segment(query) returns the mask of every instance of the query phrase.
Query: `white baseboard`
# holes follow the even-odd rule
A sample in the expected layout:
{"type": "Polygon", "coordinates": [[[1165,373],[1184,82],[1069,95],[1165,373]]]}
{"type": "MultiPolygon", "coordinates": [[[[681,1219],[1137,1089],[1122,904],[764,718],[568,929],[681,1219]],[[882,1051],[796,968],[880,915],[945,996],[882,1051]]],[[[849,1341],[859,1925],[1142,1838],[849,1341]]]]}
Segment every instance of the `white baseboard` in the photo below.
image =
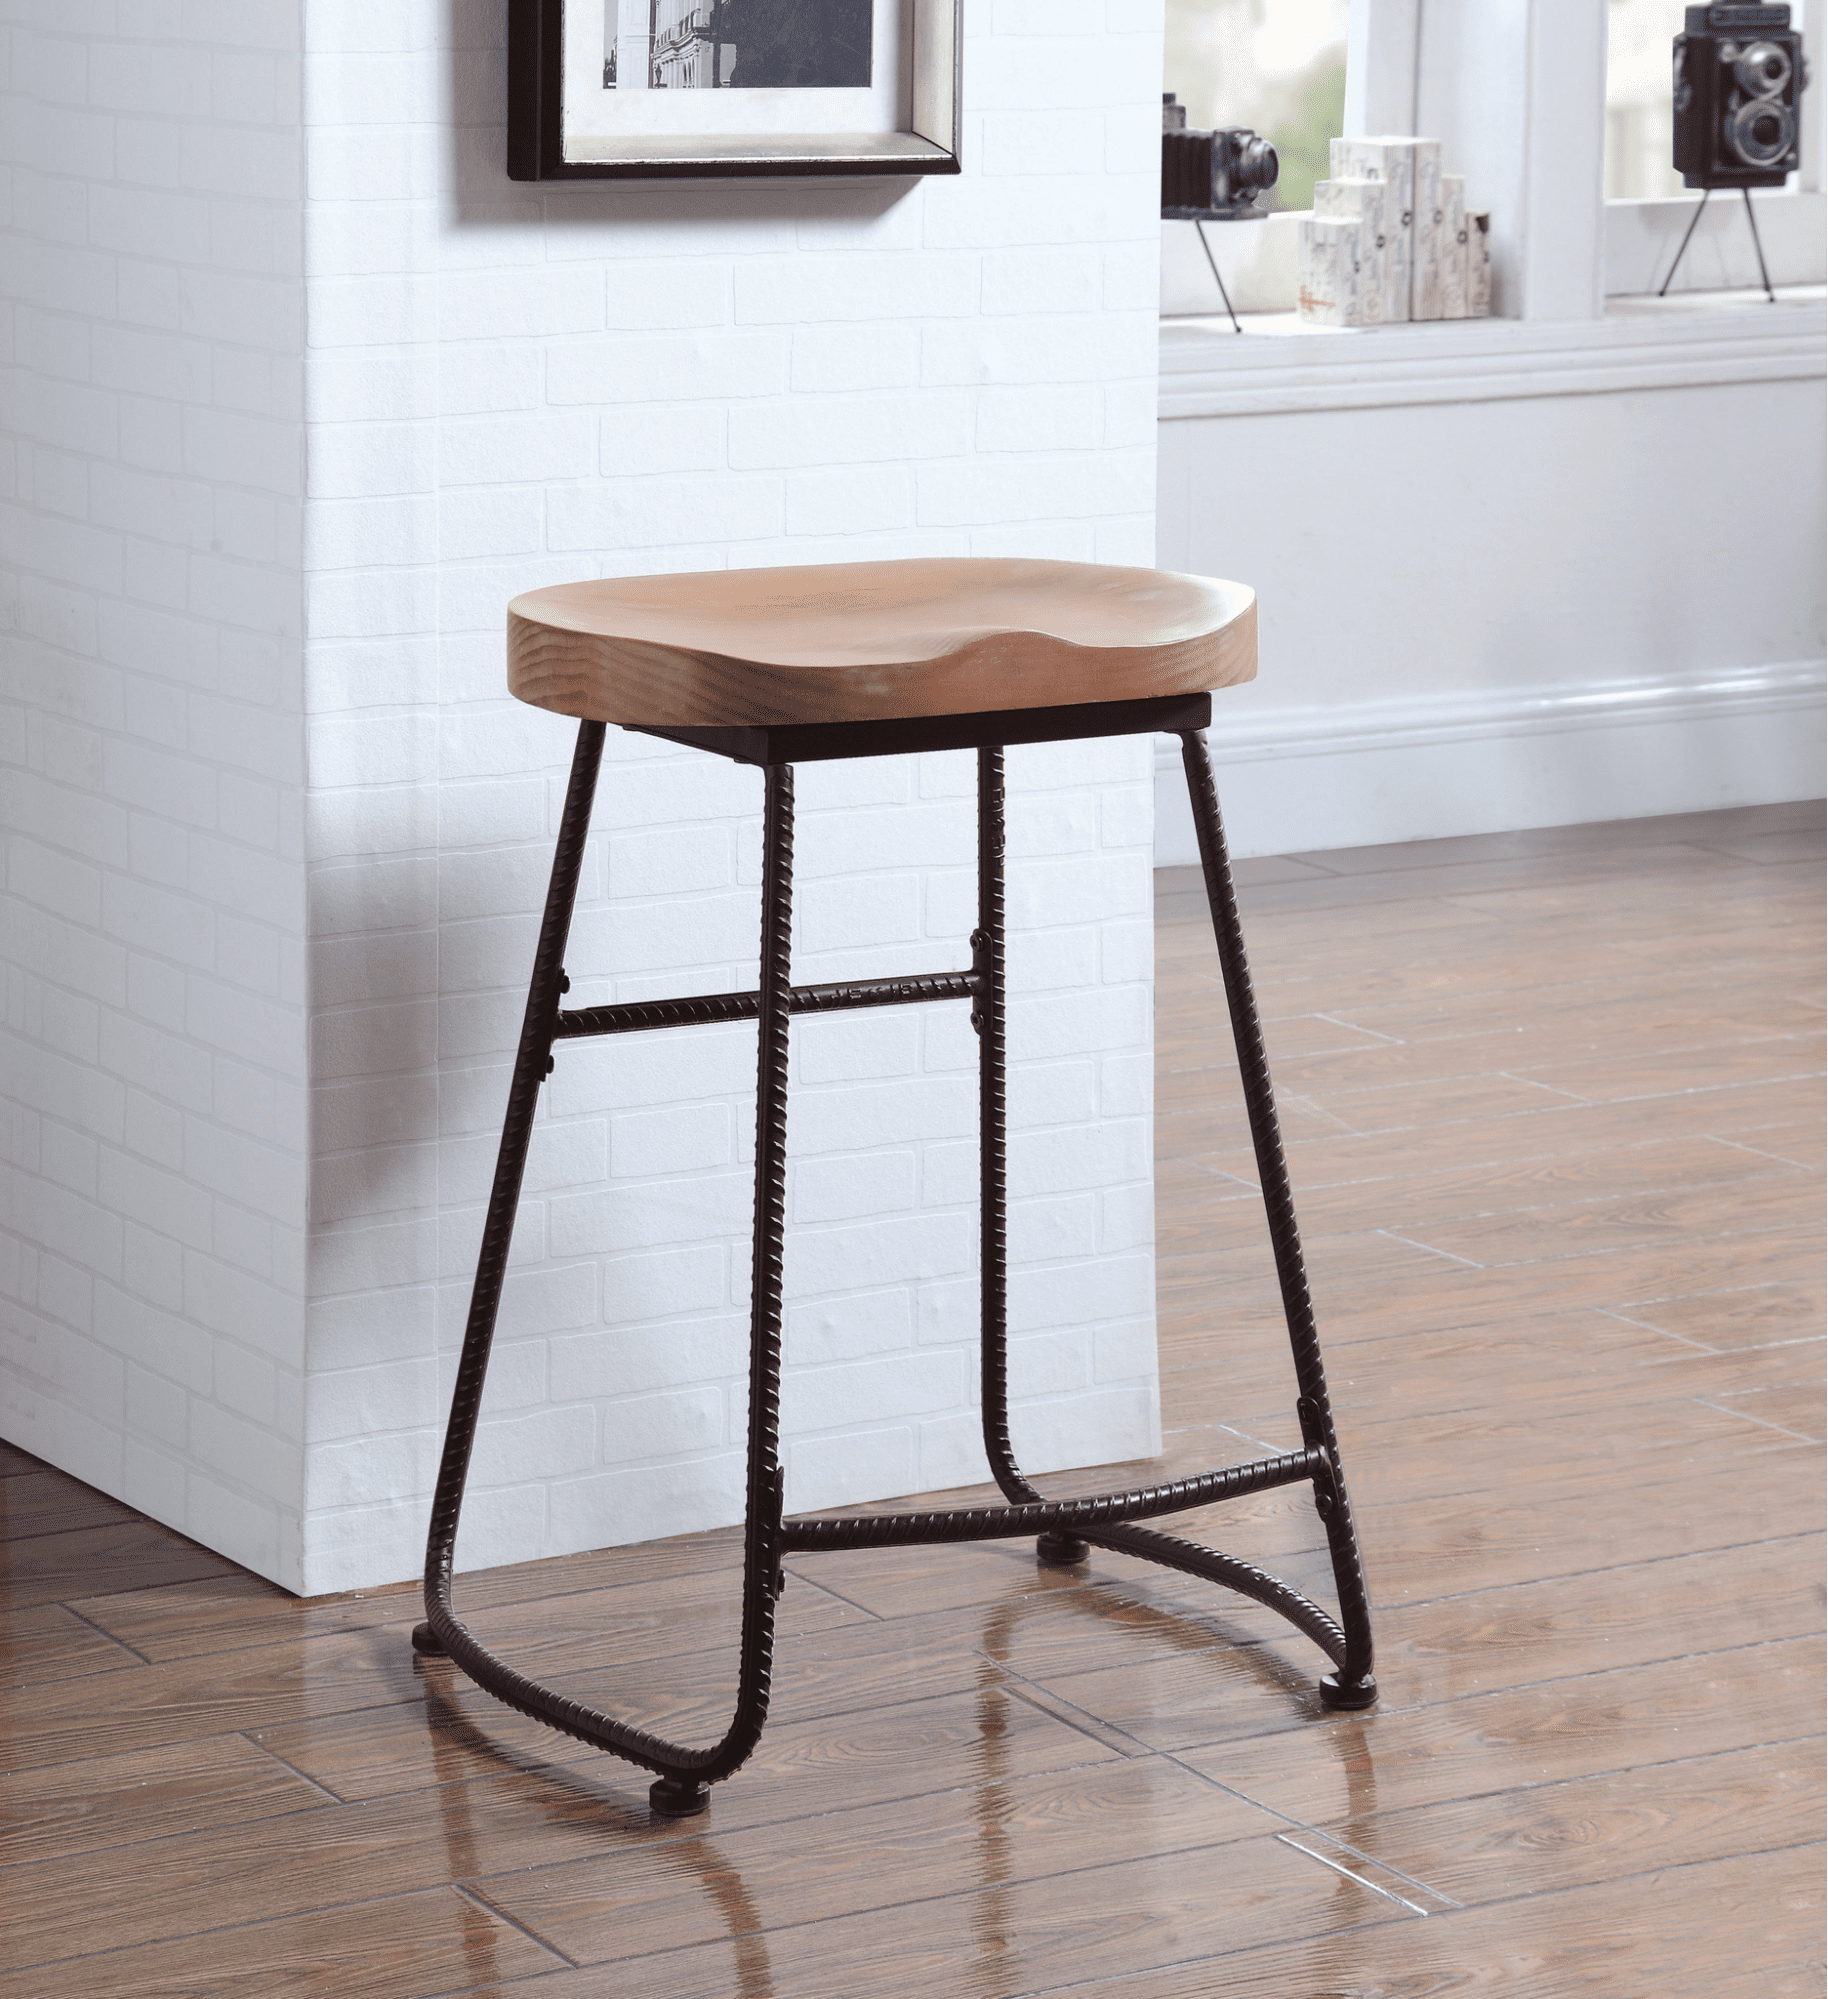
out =
{"type": "MultiPolygon", "coordinates": [[[[1429,697],[1253,714],[1228,723],[1221,693],[1209,735],[1231,852],[1240,858],[1744,806],[1822,796],[1828,679],[1820,659],[1676,677],[1429,697]]],[[[1198,861],[1176,739],[1160,738],[1156,758],[1156,865],[1198,861]]]]}

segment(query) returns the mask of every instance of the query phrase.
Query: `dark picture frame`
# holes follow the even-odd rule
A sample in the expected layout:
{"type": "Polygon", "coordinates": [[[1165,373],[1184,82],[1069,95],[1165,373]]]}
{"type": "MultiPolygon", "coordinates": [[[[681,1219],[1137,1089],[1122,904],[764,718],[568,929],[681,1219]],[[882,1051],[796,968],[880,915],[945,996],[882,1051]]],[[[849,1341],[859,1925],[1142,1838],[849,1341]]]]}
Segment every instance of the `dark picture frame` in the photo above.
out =
{"type": "Polygon", "coordinates": [[[509,0],[507,173],[514,181],[559,181],[922,175],[959,173],[961,0],[904,0],[910,27],[903,131],[732,133],[673,136],[629,135],[591,142],[592,158],[567,157],[565,102],[565,0],[509,0]]]}

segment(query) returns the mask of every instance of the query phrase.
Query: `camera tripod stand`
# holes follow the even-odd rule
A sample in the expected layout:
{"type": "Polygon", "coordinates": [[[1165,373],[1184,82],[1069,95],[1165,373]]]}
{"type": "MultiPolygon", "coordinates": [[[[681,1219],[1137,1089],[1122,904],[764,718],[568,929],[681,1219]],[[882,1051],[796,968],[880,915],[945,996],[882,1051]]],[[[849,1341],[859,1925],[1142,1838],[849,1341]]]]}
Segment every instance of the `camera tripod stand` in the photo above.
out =
{"type": "MultiPolygon", "coordinates": [[[[1690,220],[1670,269],[1657,293],[1658,298],[1666,295],[1713,189],[1704,187],[1699,203],[1690,220]]],[[[1768,301],[1775,303],[1775,297],[1764,258],[1749,187],[1740,188],[1757,255],[1762,282],[1768,301]]]]}
{"type": "Polygon", "coordinates": [[[1231,301],[1212,248],[1204,233],[1205,221],[1263,220],[1266,212],[1257,210],[1244,203],[1225,208],[1199,210],[1188,208],[1163,208],[1163,219],[1192,220],[1235,333],[1241,334],[1243,330],[1231,301]]]}
{"type": "Polygon", "coordinates": [[[1204,235],[1204,218],[1194,217],[1196,230],[1235,332],[1242,334],[1242,329],[1228,294],[1214,254],[1204,235]]]}

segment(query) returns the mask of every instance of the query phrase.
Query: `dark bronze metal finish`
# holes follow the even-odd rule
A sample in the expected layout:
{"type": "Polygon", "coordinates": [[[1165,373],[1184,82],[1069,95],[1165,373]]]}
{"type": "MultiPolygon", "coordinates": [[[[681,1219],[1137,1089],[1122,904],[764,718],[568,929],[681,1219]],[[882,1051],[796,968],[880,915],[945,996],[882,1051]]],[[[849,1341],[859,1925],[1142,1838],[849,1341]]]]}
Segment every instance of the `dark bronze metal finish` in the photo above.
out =
{"type": "Polygon", "coordinates": [[[708,1786],[692,1779],[668,1776],[656,1780],[649,1790],[650,1810],[663,1817],[686,1817],[698,1815],[709,1807],[710,1793],[708,1786]]]}
{"type": "MultiPolygon", "coordinates": [[[[1204,872],[1297,1378],[1301,1449],[1157,1485],[1049,1501],[1022,1474],[1010,1440],[1007,1369],[1007,1181],[1003,747],[978,738],[979,904],[970,971],[795,988],[790,977],[794,778],[788,760],[766,762],[760,983],[757,991],[564,1011],[563,961],[603,744],[603,724],[581,724],[504,1124],[433,1508],[425,1571],[426,1619],[411,1635],[417,1653],[448,1657],[505,1704],[657,1773],[649,1801],[656,1814],[687,1817],[706,1809],[710,1785],[732,1774],[752,1752],[768,1712],[776,1598],[784,1585],[783,1556],[843,1548],[1035,1537],[1039,1560],[1074,1567],[1095,1547],[1122,1551],[1220,1583],[1274,1610],[1311,1638],[1334,1664],[1319,1690],[1329,1708],[1360,1709],[1375,1701],[1370,1620],[1207,748],[1184,698],[1097,706],[1127,712],[1132,730],[1160,728],[1156,715],[1176,710],[1204,872]],[[572,1038],[751,1019],[758,1021],[758,1079],[747,1491],[740,1657],[733,1719],[719,1742],[697,1749],[643,1731],[524,1677],[481,1644],[457,1618],[450,1599],[456,1532],[540,1082],[551,1069],[554,1043],[572,1038]],[[979,1040],[982,1408],[986,1455],[1007,1505],[785,1521],[779,1439],[788,1023],[794,1014],[966,999],[979,1040]],[[1340,1608],[1339,1621],[1280,1581],[1233,1557],[1136,1523],[1299,1481],[1309,1483],[1327,1536],[1340,1608]]],[[[701,745],[744,761],[755,737],[817,736],[828,742],[864,730],[869,748],[812,747],[811,755],[890,754],[879,732],[927,724],[840,724],[827,731],[645,731],[682,740],[743,737],[701,745]]],[[[1086,708],[1026,711],[1023,741],[1088,736],[1086,708]]],[[[940,747],[922,736],[893,748],[940,747]]],[[[987,718],[951,718],[979,730],[987,718]]]]}
{"type": "MultiPolygon", "coordinates": [[[[758,1019],[761,999],[760,992],[742,992],[560,1011],[554,1037],[562,1039],[758,1019]]],[[[855,981],[789,988],[789,1012],[797,1015],[977,997],[977,974],[973,972],[918,975],[880,981],[855,981]]]]}
{"type": "Polygon", "coordinates": [[[759,766],[968,748],[974,749],[1149,732],[1177,733],[1210,725],[1212,696],[1200,693],[1034,709],[822,724],[785,724],[736,727],[632,727],[630,732],[652,736],[759,766]]]}
{"type": "Polygon", "coordinates": [[[1328,1649],[1338,1669],[1332,1694],[1323,1683],[1322,1697],[1335,1706],[1366,1706],[1376,1697],[1369,1607],[1341,1465],[1260,1024],[1251,983],[1210,758],[1203,736],[1191,731],[1182,735],[1183,757],[1253,1143],[1300,1395],[1296,1406],[1305,1444],[1324,1455],[1325,1465],[1314,1477],[1315,1503],[1327,1533],[1344,1629],[1341,1651],[1328,1649]]]}

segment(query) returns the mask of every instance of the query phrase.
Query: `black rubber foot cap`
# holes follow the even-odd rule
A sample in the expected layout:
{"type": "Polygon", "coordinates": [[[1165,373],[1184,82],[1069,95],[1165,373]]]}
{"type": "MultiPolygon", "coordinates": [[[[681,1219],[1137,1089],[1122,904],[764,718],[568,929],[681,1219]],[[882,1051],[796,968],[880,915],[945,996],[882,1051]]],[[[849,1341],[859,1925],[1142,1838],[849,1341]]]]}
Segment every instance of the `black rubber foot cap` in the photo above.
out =
{"type": "Polygon", "coordinates": [[[709,1788],[694,1781],[662,1777],[652,1785],[649,1792],[651,1810],[656,1814],[669,1817],[682,1817],[698,1815],[707,1809],[710,1801],[709,1788]]]}
{"type": "Polygon", "coordinates": [[[412,1647],[419,1655],[441,1657],[447,1656],[446,1649],[428,1622],[421,1622],[414,1627],[411,1636],[412,1647]]]}
{"type": "Polygon", "coordinates": [[[1337,1674],[1328,1674],[1319,1681],[1319,1690],[1322,1702],[1329,1709],[1347,1711],[1362,1710],[1374,1705],[1379,1694],[1375,1678],[1369,1674],[1347,1682],[1337,1674]]]}
{"type": "Polygon", "coordinates": [[[1080,1566],[1089,1559],[1090,1547],[1087,1542],[1069,1533],[1049,1531],[1038,1537],[1036,1545],[1037,1560],[1055,1566],[1080,1566]]]}

